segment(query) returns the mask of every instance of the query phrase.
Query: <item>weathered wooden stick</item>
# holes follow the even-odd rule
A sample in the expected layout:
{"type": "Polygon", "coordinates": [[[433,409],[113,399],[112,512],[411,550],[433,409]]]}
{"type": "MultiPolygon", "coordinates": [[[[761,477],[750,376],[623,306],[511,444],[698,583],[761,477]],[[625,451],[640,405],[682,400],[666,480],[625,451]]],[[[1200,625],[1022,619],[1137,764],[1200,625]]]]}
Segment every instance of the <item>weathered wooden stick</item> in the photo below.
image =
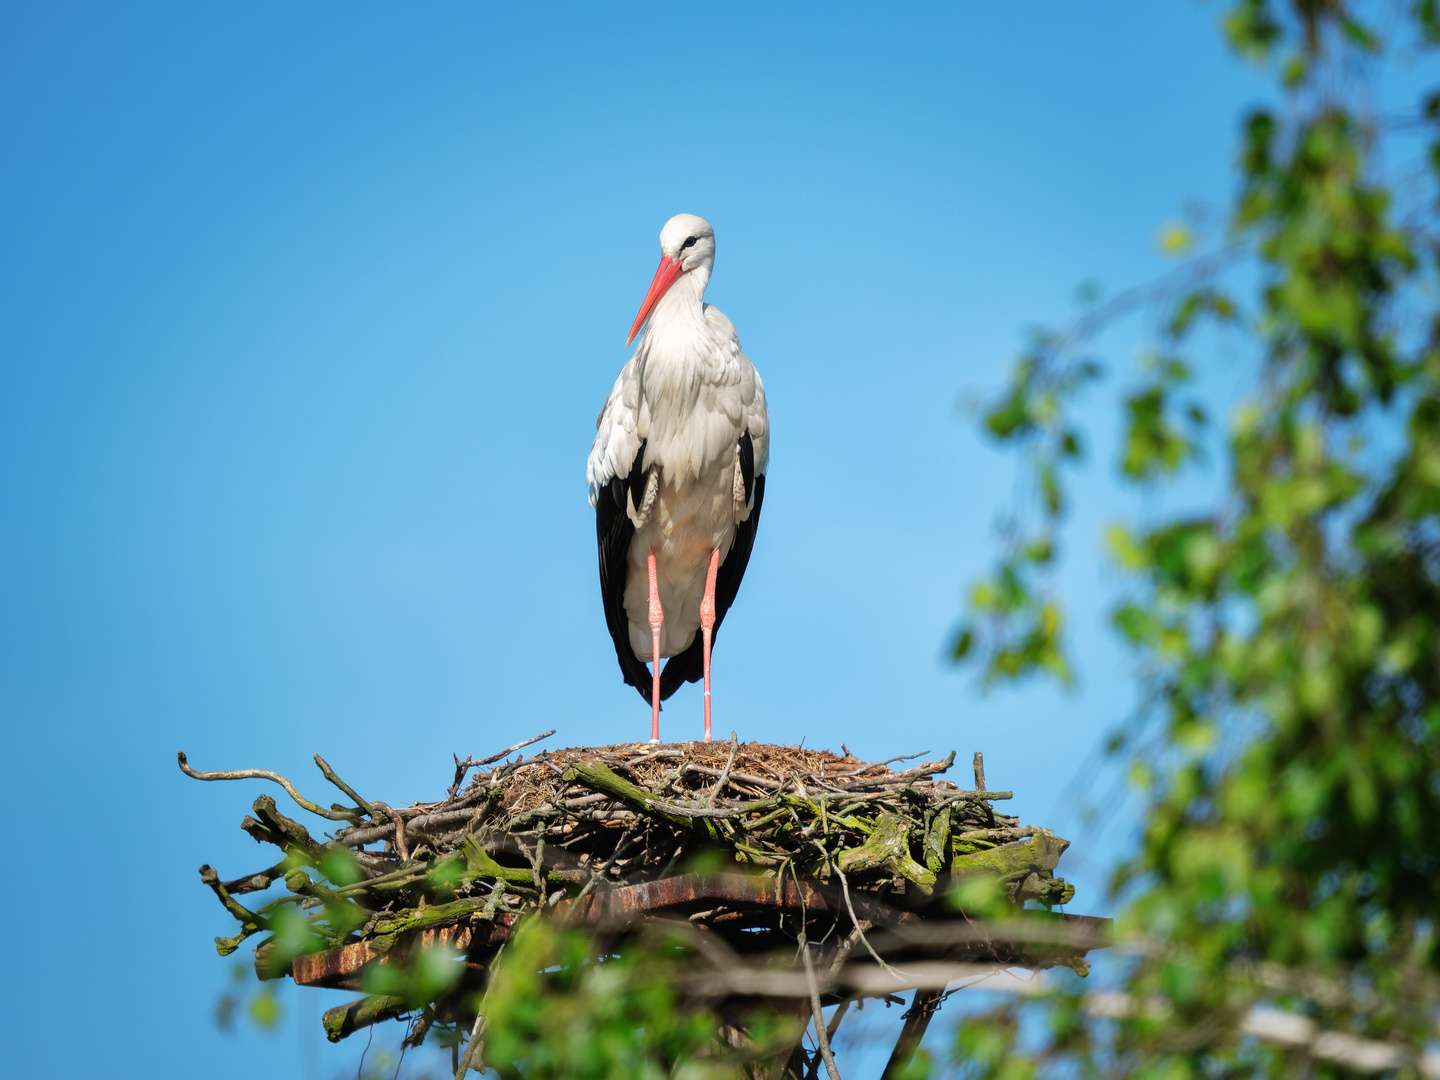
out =
{"type": "Polygon", "coordinates": [[[358,808],[373,819],[376,815],[372,806],[339,777],[324,759],[318,753],[314,755],[314,759],[325,778],[354,800],[358,808]]]}
{"type": "Polygon", "coordinates": [[[282,837],[287,845],[301,852],[310,859],[316,862],[323,858],[324,853],[322,848],[299,823],[279,813],[273,798],[267,795],[262,795],[257,797],[252,805],[252,809],[261,822],[272,832],[282,837]]]}
{"type": "Polygon", "coordinates": [[[177,751],[178,766],[186,775],[198,780],[213,781],[255,778],[268,779],[281,785],[298,805],[319,816],[332,820],[356,821],[356,815],[327,809],[301,796],[290,781],[281,775],[269,770],[252,769],[202,772],[194,769],[188,765],[186,754],[182,751],[177,751]]]}
{"type": "Polygon", "coordinates": [[[896,773],[888,772],[876,777],[861,777],[846,784],[839,785],[847,790],[877,784],[894,785],[905,780],[942,773],[950,769],[956,755],[953,750],[946,759],[930,762],[910,770],[896,773]]]}
{"type": "Polygon", "coordinates": [[[732,730],[732,738],[730,751],[725,765],[721,772],[719,777],[707,800],[708,805],[713,806],[716,800],[727,781],[738,750],[738,739],[736,733],[732,730]]]}
{"type": "MultiPolygon", "coordinates": [[[[782,786],[780,782],[746,773],[733,771],[729,774],[728,779],[767,790],[777,790],[782,786]]],[[[706,766],[691,763],[684,766],[684,772],[692,772],[702,776],[717,777],[722,776],[722,771],[706,766]]]]}
{"type": "Polygon", "coordinates": [[[223,884],[219,881],[218,874],[209,865],[202,865],[199,870],[202,881],[210,887],[225,908],[241,925],[241,933],[231,938],[215,938],[217,950],[222,957],[231,954],[245,938],[253,934],[270,928],[269,922],[263,915],[249,910],[232,898],[223,884]]]}
{"type": "MultiPolygon", "coordinates": [[[[961,802],[980,803],[1009,800],[1014,797],[1013,791],[989,791],[985,790],[975,791],[956,790],[945,794],[944,802],[948,804],[961,802]]],[[[996,815],[997,819],[1003,815],[996,815]]]]}
{"type": "Polygon", "coordinates": [[[472,1063],[478,1065],[475,1059],[483,1044],[483,1036],[485,1025],[484,1012],[477,1011],[475,1019],[472,1025],[468,1042],[464,1054],[457,1059],[454,1080],[463,1080],[472,1067],[472,1063]]]}
{"type": "MultiPolygon", "coordinates": [[[[452,824],[461,821],[470,821],[478,817],[474,809],[460,809],[420,815],[405,819],[405,828],[409,831],[431,830],[438,825],[452,824]]],[[[395,821],[391,820],[385,824],[341,831],[337,836],[337,842],[353,847],[360,846],[393,837],[396,829],[395,821]]],[[[395,811],[396,816],[403,816],[403,811],[395,811]]]]}
{"type": "Polygon", "coordinates": [[[276,880],[284,875],[289,868],[289,860],[286,859],[264,870],[223,883],[227,892],[233,895],[265,890],[276,880]]]}
{"type": "Polygon", "coordinates": [[[830,1080],[841,1080],[830,1046],[819,995],[819,988],[802,925],[799,944],[808,985],[811,1009],[811,1018],[815,1032],[820,1054],[824,1061],[830,1080]]]}

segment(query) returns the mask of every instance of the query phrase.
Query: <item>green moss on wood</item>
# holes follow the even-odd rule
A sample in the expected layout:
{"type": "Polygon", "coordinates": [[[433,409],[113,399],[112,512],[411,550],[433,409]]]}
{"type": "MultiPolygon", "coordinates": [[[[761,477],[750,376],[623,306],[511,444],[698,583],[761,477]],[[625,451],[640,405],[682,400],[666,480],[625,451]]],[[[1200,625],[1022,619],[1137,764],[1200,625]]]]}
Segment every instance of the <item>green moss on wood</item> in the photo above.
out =
{"type": "Polygon", "coordinates": [[[454,923],[466,917],[483,911],[484,902],[462,899],[446,904],[428,906],[423,909],[411,909],[391,915],[384,915],[374,921],[373,929],[376,934],[397,934],[412,930],[433,928],[454,923]]]}
{"type": "Polygon", "coordinates": [[[951,808],[947,806],[934,816],[924,840],[923,850],[926,867],[933,872],[939,872],[945,868],[946,854],[950,838],[952,813],[951,808]]]}
{"type": "Polygon", "coordinates": [[[917,885],[924,893],[931,893],[937,875],[911,858],[908,842],[909,822],[894,814],[886,813],[881,815],[870,838],[862,846],[842,852],[839,857],[839,868],[846,873],[877,869],[883,869],[903,877],[917,885]]]}
{"type": "Polygon", "coordinates": [[[665,822],[675,828],[704,834],[713,839],[718,836],[713,820],[705,818],[692,818],[668,812],[653,793],[623,779],[602,763],[591,761],[579,761],[571,764],[564,771],[562,779],[567,782],[580,782],[595,791],[609,795],[639,812],[665,822]]]}
{"type": "Polygon", "coordinates": [[[1074,888],[1062,879],[1053,878],[1052,873],[1070,842],[1047,832],[1037,832],[1026,839],[968,853],[957,853],[951,863],[951,878],[957,882],[983,875],[994,877],[1004,884],[1010,896],[1018,903],[1034,898],[1050,905],[1066,903],[1074,896],[1074,888]]]}
{"type": "Polygon", "coordinates": [[[322,1018],[328,1041],[337,1042],[359,1029],[404,1013],[407,1009],[407,1003],[403,998],[386,995],[371,995],[347,1004],[327,1010],[322,1018]]]}

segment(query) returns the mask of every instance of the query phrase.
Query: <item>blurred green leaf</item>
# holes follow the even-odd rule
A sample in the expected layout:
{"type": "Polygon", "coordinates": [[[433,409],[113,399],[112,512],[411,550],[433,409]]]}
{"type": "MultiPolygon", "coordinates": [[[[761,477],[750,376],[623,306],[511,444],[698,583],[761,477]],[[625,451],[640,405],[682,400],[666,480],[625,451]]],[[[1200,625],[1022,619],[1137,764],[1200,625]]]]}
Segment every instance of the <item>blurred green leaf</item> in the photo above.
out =
{"type": "Polygon", "coordinates": [[[260,1028],[270,1030],[277,1028],[282,1021],[283,1016],[277,995],[272,987],[265,987],[251,997],[247,1007],[248,1017],[260,1028]]]}
{"type": "Polygon", "coordinates": [[[1189,227],[1182,223],[1172,222],[1161,227],[1157,235],[1157,245],[1161,252],[1168,256],[1178,256],[1189,252],[1194,246],[1194,237],[1189,227]]]}

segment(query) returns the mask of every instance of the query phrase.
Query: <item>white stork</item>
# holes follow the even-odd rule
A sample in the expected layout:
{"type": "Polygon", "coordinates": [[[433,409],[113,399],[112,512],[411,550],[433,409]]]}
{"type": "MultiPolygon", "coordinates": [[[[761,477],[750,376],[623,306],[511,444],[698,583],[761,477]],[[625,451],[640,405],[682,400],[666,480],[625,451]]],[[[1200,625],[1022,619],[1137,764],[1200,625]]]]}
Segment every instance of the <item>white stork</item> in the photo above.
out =
{"type": "Polygon", "coordinates": [[[652,706],[651,742],[659,742],[659,704],[683,683],[704,679],[704,739],[711,740],[710,656],[713,637],[736,595],[751,552],[762,505],[768,453],[768,416],[761,378],[745,355],[730,319],[702,300],[713,266],[715,246],[712,226],[697,216],[682,213],[670,219],[660,232],[661,261],[626,343],[646,327],[635,352],[622,369],[599,416],[587,467],[590,502],[596,512],[600,582],[606,618],[623,676],[652,706]],[[661,672],[660,657],[670,658],[661,672]]]}

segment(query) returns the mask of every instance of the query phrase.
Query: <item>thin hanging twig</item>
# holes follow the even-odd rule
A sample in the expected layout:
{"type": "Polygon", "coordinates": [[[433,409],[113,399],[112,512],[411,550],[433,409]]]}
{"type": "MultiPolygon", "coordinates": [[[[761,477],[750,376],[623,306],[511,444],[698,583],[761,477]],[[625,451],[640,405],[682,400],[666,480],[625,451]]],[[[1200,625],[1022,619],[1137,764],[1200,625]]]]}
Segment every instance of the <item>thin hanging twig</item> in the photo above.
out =
{"type": "Polygon", "coordinates": [[[806,941],[802,923],[801,940],[801,952],[807,980],[809,985],[812,1019],[820,1052],[831,1080],[841,1080],[830,1046],[820,1001],[819,988],[806,941]]]}
{"type": "MultiPolygon", "coordinates": [[[[485,1028],[485,1020],[484,1005],[495,982],[495,973],[505,948],[503,943],[488,964],[489,974],[485,990],[477,1009],[477,1015],[471,1030],[470,1038],[453,1080],[463,1080],[477,1058],[482,1056],[485,1028]]],[[[478,1071],[483,1071],[483,1063],[479,1063],[478,1071]]]]}
{"type": "Polygon", "coordinates": [[[871,925],[858,919],[851,898],[847,879],[844,873],[840,869],[837,861],[831,859],[831,866],[842,882],[842,890],[846,906],[854,927],[861,941],[879,966],[888,973],[902,979],[904,974],[887,964],[878,954],[865,935],[864,928],[871,925]]]}

